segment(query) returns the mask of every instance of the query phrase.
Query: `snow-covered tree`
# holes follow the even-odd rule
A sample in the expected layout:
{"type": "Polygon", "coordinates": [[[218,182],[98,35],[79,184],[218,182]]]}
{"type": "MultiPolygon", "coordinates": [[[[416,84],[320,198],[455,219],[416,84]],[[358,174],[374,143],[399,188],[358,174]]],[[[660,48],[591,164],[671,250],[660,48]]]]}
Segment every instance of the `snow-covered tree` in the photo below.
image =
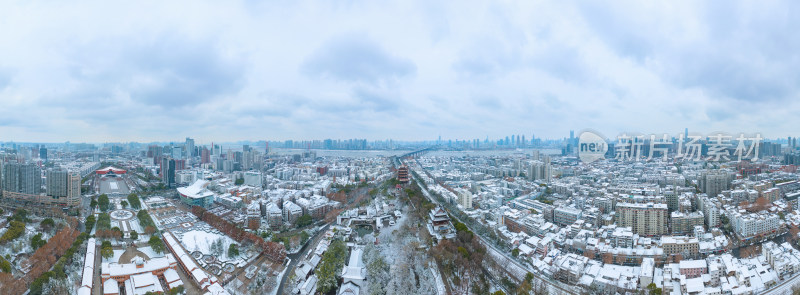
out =
{"type": "Polygon", "coordinates": [[[42,286],[42,294],[70,294],[70,295],[75,293],[73,289],[67,281],[66,278],[59,279],[52,277],[49,281],[42,286]]]}

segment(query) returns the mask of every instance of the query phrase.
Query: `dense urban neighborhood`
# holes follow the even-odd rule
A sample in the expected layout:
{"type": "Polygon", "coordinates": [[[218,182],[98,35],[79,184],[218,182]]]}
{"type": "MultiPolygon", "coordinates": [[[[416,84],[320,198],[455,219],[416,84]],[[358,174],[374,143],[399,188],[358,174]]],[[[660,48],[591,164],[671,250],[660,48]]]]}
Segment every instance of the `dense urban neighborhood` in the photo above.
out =
{"type": "Polygon", "coordinates": [[[668,157],[582,162],[578,138],[567,138],[560,149],[515,136],[492,143],[438,143],[424,148],[367,150],[362,144],[359,154],[344,155],[340,150],[285,147],[270,149],[267,142],[234,146],[196,145],[191,137],[179,144],[57,144],[1,144],[3,221],[0,284],[11,294],[380,294],[621,294],[642,292],[668,294],[785,294],[800,285],[800,211],[796,210],[800,190],[795,139],[786,144],[761,142],[761,158],[755,161],[699,161],[675,158],[674,146],[663,151],[668,157]]]}

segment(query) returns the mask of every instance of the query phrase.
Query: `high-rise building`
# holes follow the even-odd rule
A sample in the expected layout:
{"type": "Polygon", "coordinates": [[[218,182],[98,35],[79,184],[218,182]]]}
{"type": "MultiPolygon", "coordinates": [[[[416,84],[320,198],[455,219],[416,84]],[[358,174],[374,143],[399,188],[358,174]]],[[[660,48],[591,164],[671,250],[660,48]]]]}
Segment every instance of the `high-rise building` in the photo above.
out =
{"type": "Polygon", "coordinates": [[[705,225],[709,228],[718,227],[720,223],[720,210],[715,202],[706,196],[700,198],[698,202],[699,208],[703,213],[705,220],[705,225]]]}
{"type": "Polygon", "coordinates": [[[61,168],[47,169],[46,182],[46,194],[52,198],[56,202],[69,206],[75,206],[80,204],[81,188],[81,177],[79,173],[75,171],[71,171],[61,168]]]}
{"type": "Polygon", "coordinates": [[[665,199],[668,206],[668,210],[671,212],[678,210],[679,206],[679,203],[680,199],[678,194],[674,192],[669,193],[671,194],[665,194],[665,199]]]}
{"type": "Polygon", "coordinates": [[[202,164],[210,163],[210,153],[209,149],[204,146],[200,151],[201,163],[202,164]]]}
{"type": "Polygon", "coordinates": [[[176,171],[185,170],[186,168],[186,160],[182,159],[176,159],[174,160],[175,164],[175,169],[176,171]]]}
{"type": "Polygon", "coordinates": [[[47,148],[43,147],[42,146],[39,150],[39,157],[43,162],[47,162],[48,156],[48,152],[47,148]]]}
{"type": "Polygon", "coordinates": [[[150,145],[149,147],[148,145],[148,150],[146,156],[149,158],[160,158],[163,154],[163,147],[158,145],[150,145]]]}
{"type": "Polygon", "coordinates": [[[24,206],[30,204],[38,205],[42,204],[63,207],[70,207],[80,205],[81,187],[81,176],[79,172],[70,172],[59,168],[47,170],[47,181],[46,198],[41,193],[42,179],[41,174],[41,170],[36,164],[22,164],[12,163],[3,166],[3,185],[4,197],[12,202],[16,202],[24,206]]]}
{"type": "Polygon", "coordinates": [[[19,180],[19,168],[18,164],[14,163],[7,163],[3,165],[2,178],[2,189],[5,191],[15,192],[18,190],[19,180]]]}
{"type": "Polygon", "coordinates": [[[162,178],[162,180],[167,187],[174,187],[176,183],[176,163],[174,159],[168,158],[163,158],[161,164],[160,171],[162,178]]]}
{"type": "Polygon", "coordinates": [[[185,145],[185,149],[187,158],[191,158],[191,157],[195,156],[195,143],[194,139],[187,137],[186,138],[185,145]]]}
{"type": "Polygon", "coordinates": [[[252,150],[248,147],[247,151],[242,152],[242,159],[241,163],[243,171],[244,170],[248,170],[252,169],[254,160],[254,155],[252,150]]]}
{"type": "Polygon", "coordinates": [[[700,178],[700,187],[702,191],[706,193],[709,197],[713,198],[723,191],[728,189],[733,178],[734,177],[727,172],[723,171],[711,171],[702,174],[700,178]]]}
{"type": "Polygon", "coordinates": [[[670,220],[670,230],[672,234],[685,234],[689,233],[698,225],[702,226],[704,224],[705,218],[702,212],[695,212],[685,213],[676,211],[671,213],[670,220]]]}
{"type": "Polygon", "coordinates": [[[618,203],[616,207],[616,214],[615,218],[618,226],[623,227],[631,227],[633,232],[637,234],[650,236],[667,234],[667,224],[668,208],[666,204],[660,203],[618,203]]]}
{"type": "Polygon", "coordinates": [[[783,155],[783,159],[782,163],[786,165],[800,165],[800,154],[796,153],[788,153],[783,155]]]}
{"type": "MultiPolygon", "coordinates": [[[[532,162],[527,175],[529,179],[533,181],[538,180],[548,183],[550,182],[552,173],[551,161],[549,156],[544,156],[542,161],[537,160],[532,162]]],[[[535,156],[538,157],[538,151],[535,151],[535,156]]]]}
{"type": "Polygon", "coordinates": [[[35,195],[40,193],[42,184],[41,169],[36,165],[31,163],[27,164],[9,163],[4,166],[3,177],[4,175],[3,188],[4,191],[26,194],[35,195]]]}
{"type": "Polygon", "coordinates": [[[183,157],[182,148],[179,146],[173,146],[171,152],[171,154],[172,158],[177,159],[182,159],[183,157]]]}
{"type": "Polygon", "coordinates": [[[775,156],[781,156],[782,154],[781,146],[779,143],[769,142],[762,142],[759,146],[759,158],[763,158],[775,156]]]}
{"type": "Polygon", "coordinates": [[[46,195],[54,197],[66,197],[68,193],[68,172],[66,169],[58,168],[52,168],[47,170],[46,177],[46,195]]]}
{"type": "Polygon", "coordinates": [[[79,172],[75,171],[70,171],[67,177],[67,197],[68,201],[71,205],[75,206],[80,204],[81,190],[81,176],[79,172]]]}

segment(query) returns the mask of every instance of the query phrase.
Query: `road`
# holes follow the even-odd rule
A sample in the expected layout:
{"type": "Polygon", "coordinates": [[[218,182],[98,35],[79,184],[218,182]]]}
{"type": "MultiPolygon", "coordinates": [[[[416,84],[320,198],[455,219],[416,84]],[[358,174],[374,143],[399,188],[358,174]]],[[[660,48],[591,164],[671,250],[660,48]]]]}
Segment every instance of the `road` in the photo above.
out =
{"type": "MultiPolygon", "coordinates": [[[[768,238],[764,240],[761,240],[757,242],[752,242],[747,244],[741,245],[741,244],[730,250],[732,255],[737,258],[740,257],[740,250],[751,245],[755,244],[759,246],[768,241],[771,241],[779,245],[786,241],[786,239],[789,235],[788,230],[772,238],[768,238]]],[[[730,238],[733,242],[734,237],[730,238]]],[[[760,249],[758,253],[760,255],[760,249]]]]}
{"type": "Polygon", "coordinates": [[[283,276],[279,285],[277,293],[275,293],[279,295],[284,294],[283,291],[289,276],[291,275],[299,261],[303,260],[302,258],[306,256],[309,249],[309,245],[315,245],[318,243],[319,239],[327,230],[330,226],[330,224],[327,224],[322,228],[311,238],[304,245],[298,253],[292,254],[288,254],[286,257],[292,259],[290,263],[287,267],[286,271],[283,276]]]}
{"type": "MultiPolygon", "coordinates": [[[[531,269],[515,260],[504,252],[498,249],[490,242],[483,237],[476,233],[476,235],[484,246],[491,250],[494,257],[504,257],[506,261],[512,263],[518,270],[522,270],[526,273],[520,273],[519,271],[515,271],[519,277],[520,274],[522,276],[517,278],[522,280],[527,272],[536,273],[536,271],[531,269]]],[[[541,275],[535,277],[548,286],[548,294],[555,294],[558,292],[562,292],[570,294],[577,294],[578,290],[566,289],[569,287],[561,286],[557,283],[541,277],[541,275]]],[[[439,206],[439,202],[434,198],[433,198],[425,187],[419,186],[424,195],[431,201],[439,206]]],[[[422,183],[422,180],[418,179],[414,173],[410,173],[417,183],[422,183]]],[[[457,219],[459,219],[455,214],[449,214],[457,219]]],[[[467,225],[463,221],[457,220],[467,225]]],[[[444,206],[441,207],[446,210],[444,206]]]]}
{"type": "Polygon", "coordinates": [[[800,283],[800,273],[797,273],[788,279],[783,281],[784,282],[779,283],[773,288],[766,291],[761,294],[772,295],[792,295],[792,288],[800,283]]]}

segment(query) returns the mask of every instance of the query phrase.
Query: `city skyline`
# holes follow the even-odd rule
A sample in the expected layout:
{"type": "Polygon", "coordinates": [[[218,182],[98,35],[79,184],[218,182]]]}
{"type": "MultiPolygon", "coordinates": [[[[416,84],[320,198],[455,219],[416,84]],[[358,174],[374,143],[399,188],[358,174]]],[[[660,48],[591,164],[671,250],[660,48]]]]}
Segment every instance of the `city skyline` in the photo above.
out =
{"type": "Polygon", "coordinates": [[[192,2],[119,4],[93,3],[3,3],[0,16],[9,30],[0,31],[0,41],[13,45],[0,48],[0,104],[0,140],[31,142],[150,142],[181,138],[176,134],[193,134],[220,141],[266,138],[350,138],[416,140],[438,138],[497,138],[511,132],[557,139],[572,129],[592,128],[614,137],[617,131],[680,133],[684,128],[703,133],[716,131],[761,133],[768,138],[790,137],[799,119],[790,112],[799,106],[796,68],[800,62],[795,51],[798,20],[786,12],[798,3],[747,4],[645,3],[578,4],[549,2],[448,4],[404,1],[381,3],[348,1],[331,3],[272,3],[232,2],[223,6],[192,2]]]}
{"type": "MultiPolygon", "coordinates": [[[[530,137],[523,133],[494,137],[454,138],[435,138],[412,140],[400,140],[391,138],[379,139],[353,138],[310,138],[268,139],[246,139],[231,141],[224,141],[186,137],[186,139],[192,139],[192,145],[208,147],[212,145],[236,146],[249,145],[254,148],[266,144],[279,144],[272,148],[283,148],[285,143],[302,144],[302,148],[306,148],[306,144],[314,144],[311,149],[328,149],[323,146],[329,141],[338,144],[345,144],[350,141],[362,141],[368,145],[393,143],[402,146],[429,145],[433,146],[466,143],[478,143],[485,147],[495,144],[499,146],[513,146],[533,148],[540,147],[554,147],[571,143],[571,140],[577,140],[582,131],[593,131],[593,129],[585,129],[580,131],[572,130],[562,136],[553,138],[543,138],[531,133],[530,137]]],[[[650,135],[654,135],[658,138],[665,134],[672,140],[676,142],[683,136],[701,136],[700,140],[705,141],[712,140],[715,135],[729,136],[729,140],[736,140],[738,136],[754,136],[761,133],[727,132],[718,131],[703,134],[686,129],[682,133],[659,133],[621,132],[605,137],[606,142],[613,143],[620,140],[619,136],[641,136],[646,141],[650,135]]],[[[116,142],[112,141],[96,142],[47,142],[0,140],[0,146],[11,145],[27,145],[56,146],[71,144],[110,145],[119,144],[160,145],[176,145],[181,146],[185,144],[184,140],[174,139],[175,140],[152,141],[130,141],[116,142]]],[[[770,142],[782,144],[792,144],[788,140],[797,140],[797,137],[789,136],[787,137],[762,137],[760,142],[770,142]]]]}

